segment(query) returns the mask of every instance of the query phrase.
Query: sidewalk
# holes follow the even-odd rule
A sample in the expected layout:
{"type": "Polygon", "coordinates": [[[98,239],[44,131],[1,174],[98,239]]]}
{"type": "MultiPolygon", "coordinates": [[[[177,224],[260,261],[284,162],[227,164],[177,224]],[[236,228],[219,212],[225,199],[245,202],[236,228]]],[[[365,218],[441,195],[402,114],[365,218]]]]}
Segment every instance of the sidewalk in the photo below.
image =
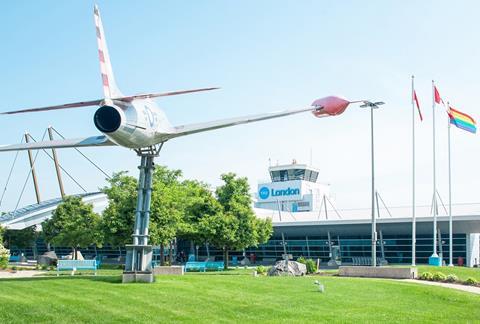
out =
{"type": "Polygon", "coordinates": [[[444,287],[446,288],[455,289],[472,293],[480,295],[480,287],[469,286],[465,285],[457,284],[446,283],[421,280],[408,279],[404,279],[403,282],[408,282],[427,285],[444,287]]]}
{"type": "Polygon", "coordinates": [[[20,271],[15,272],[17,273],[13,273],[6,271],[0,271],[0,279],[8,279],[23,278],[27,278],[42,275],[46,272],[34,270],[22,270],[20,271]]]}

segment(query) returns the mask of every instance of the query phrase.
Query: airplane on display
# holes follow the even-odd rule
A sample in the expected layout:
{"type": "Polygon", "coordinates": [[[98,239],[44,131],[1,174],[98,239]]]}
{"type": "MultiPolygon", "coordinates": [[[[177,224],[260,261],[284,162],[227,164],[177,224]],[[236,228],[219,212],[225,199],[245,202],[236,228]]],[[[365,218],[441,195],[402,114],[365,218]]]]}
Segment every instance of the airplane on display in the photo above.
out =
{"type": "Polygon", "coordinates": [[[116,84],[106,43],[104,31],[98,6],[94,6],[94,16],[99,59],[104,98],[93,100],[51,106],[10,111],[0,113],[6,115],[88,107],[97,107],[93,117],[94,125],[103,134],[82,138],[55,140],[6,145],[0,145],[0,152],[12,151],[45,149],[117,146],[133,149],[141,158],[140,172],[134,232],[133,237],[133,245],[127,247],[126,272],[151,271],[151,245],[148,249],[148,224],[150,209],[151,186],[153,167],[153,158],[159,154],[161,148],[166,141],[179,137],[221,128],[309,112],[316,117],[324,117],[338,115],[344,112],[348,105],[353,102],[337,96],[330,96],[315,100],[310,106],[298,109],[280,111],[184,125],[172,126],[166,116],[153,99],[163,97],[214,90],[219,88],[205,88],[159,93],[149,93],[127,96],[123,95],[116,84]]]}
{"type": "Polygon", "coordinates": [[[0,146],[0,151],[11,151],[39,149],[99,146],[120,146],[136,150],[157,145],[177,137],[243,124],[308,112],[312,112],[317,117],[323,117],[341,114],[351,102],[340,97],[331,96],[315,100],[311,106],[298,109],[260,114],[186,125],[172,126],[169,122],[165,114],[152,99],[162,97],[214,90],[219,88],[206,88],[159,93],[150,93],[127,96],[123,95],[116,84],[108,51],[99,10],[95,5],[94,12],[99,59],[104,98],[95,100],[85,101],[38,108],[31,108],[4,112],[0,113],[4,115],[78,108],[90,106],[98,107],[93,118],[95,126],[103,135],[81,138],[17,144],[0,146]]]}

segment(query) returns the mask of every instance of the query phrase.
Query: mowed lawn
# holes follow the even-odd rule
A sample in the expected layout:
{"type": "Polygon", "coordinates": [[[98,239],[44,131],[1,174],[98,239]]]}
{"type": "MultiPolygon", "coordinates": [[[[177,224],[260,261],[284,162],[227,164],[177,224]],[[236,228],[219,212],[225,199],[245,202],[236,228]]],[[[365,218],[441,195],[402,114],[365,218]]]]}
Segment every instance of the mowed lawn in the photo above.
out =
{"type": "Polygon", "coordinates": [[[376,322],[474,322],[480,320],[480,296],[450,289],[390,280],[330,277],[321,276],[296,278],[290,277],[256,277],[240,272],[225,272],[216,274],[175,276],[159,276],[154,284],[120,284],[120,276],[98,276],[37,278],[0,280],[0,323],[34,323],[47,322],[64,323],[87,322],[91,323],[120,322],[191,322],[200,323],[223,322],[376,322]],[[320,280],[326,287],[325,293],[319,293],[314,280],[320,280]]]}

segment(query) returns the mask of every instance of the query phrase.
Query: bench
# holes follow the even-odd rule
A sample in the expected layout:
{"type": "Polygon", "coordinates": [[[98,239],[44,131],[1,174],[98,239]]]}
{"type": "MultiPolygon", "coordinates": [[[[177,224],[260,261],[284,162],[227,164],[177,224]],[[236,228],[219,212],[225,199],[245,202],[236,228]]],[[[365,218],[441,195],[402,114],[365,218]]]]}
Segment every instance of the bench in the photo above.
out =
{"type": "Polygon", "coordinates": [[[223,271],[224,269],[224,262],[216,261],[207,261],[206,264],[206,270],[210,270],[223,271]]]}
{"type": "Polygon", "coordinates": [[[206,262],[190,261],[185,264],[185,272],[191,271],[193,270],[205,272],[206,270],[206,262]]]}
{"type": "MultiPolygon", "coordinates": [[[[370,257],[352,257],[352,265],[355,266],[370,266],[372,262],[372,258],[370,257]]],[[[382,258],[377,258],[376,261],[379,266],[387,265],[388,263],[386,259],[382,258]]]]}
{"type": "Polygon", "coordinates": [[[19,262],[20,260],[20,256],[18,255],[11,255],[9,259],[9,262],[19,262]]]}
{"type": "Polygon", "coordinates": [[[194,261],[190,262],[185,263],[185,272],[188,272],[194,270],[198,271],[205,272],[208,270],[212,270],[221,271],[224,269],[224,262],[216,261],[207,261],[203,262],[194,261]]]}
{"type": "Polygon", "coordinates": [[[75,271],[80,270],[92,270],[94,271],[94,275],[96,275],[97,267],[97,261],[95,260],[58,260],[57,265],[57,276],[59,276],[60,272],[61,271],[68,270],[72,271],[70,275],[74,275],[75,271]]]}

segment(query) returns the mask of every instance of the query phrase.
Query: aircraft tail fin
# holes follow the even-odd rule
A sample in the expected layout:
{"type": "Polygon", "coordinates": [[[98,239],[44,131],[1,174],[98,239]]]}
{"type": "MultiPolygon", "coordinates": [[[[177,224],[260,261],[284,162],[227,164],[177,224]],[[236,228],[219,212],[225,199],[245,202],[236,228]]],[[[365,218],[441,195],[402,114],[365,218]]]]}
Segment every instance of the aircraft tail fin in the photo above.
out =
{"type": "Polygon", "coordinates": [[[105,37],[104,31],[101,19],[99,10],[97,4],[94,7],[94,17],[96,29],[96,33],[98,49],[98,53],[100,64],[101,75],[104,97],[107,99],[123,96],[116,84],[113,72],[106,42],[105,37]]]}

